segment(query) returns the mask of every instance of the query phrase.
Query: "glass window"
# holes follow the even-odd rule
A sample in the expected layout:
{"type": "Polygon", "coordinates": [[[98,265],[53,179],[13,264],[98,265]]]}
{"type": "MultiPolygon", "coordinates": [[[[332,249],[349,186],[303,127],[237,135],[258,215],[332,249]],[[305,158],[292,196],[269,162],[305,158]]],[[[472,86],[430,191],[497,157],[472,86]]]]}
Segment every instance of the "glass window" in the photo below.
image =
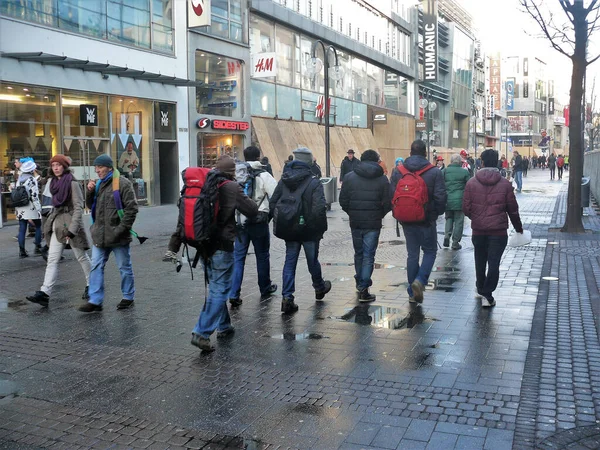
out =
{"type": "Polygon", "coordinates": [[[230,19],[238,22],[242,22],[242,1],[240,0],[230,0],[230,19]]]}
{"type": "Polygon", "coordinates": [[[69,31],[102,38],[106,38],[106,31],[105,12],[106,2],[102,0],[62,0],[58,2],[58,26],[69,31]]]}
{"type": "MultiPolygon", "coordinates": [[[[324,80],[323,76],[324,70],[323,68],[320,73],[313,77],[309,77],[306,73],[306,63],[311,59],[312,45],[312,41],[302,35],[301,42],[301,70],[303,75],[301,85],[303,89],[324,93],[324,80]]],[[[317,50],[317,56],[323,60],[323,56],[320,50],[317,50]]]]}
{"type": "Polygon", "coordinates": [[[300,84],[300,69],[299,65],[300,45],[300,40],[298,35],[279,26],[276,31],[277,72],[277,82],[285,85],[298,87],[300,84]]]}
{"type": "Polygon", "coordinates": [[[352,58],[352,75],[353,99],[362,102],[367,102],[367,63],[357,58],[352,58]]]}
{"type": "Polygon", "coordinates": [[[0,14],[5,15],[19,19],[34,22],[53,27],[57,26],[57,19],[56,0],[40,0],[33,2],[18,1],[12,0],[13,1],[0,0],[0,14]]]}
{"type": "Polygon", "coordinates": [[[288,87],[280,85],[277,85],[276,89],[277,97],[277,114],[280,119],[285,119],[302,120],[302,112],[301,91],[298,89],[288,87]]]}
{"type": "Polygon", "coordinates": [[[228,5],[228,1],[226,0],[212,0],[211,9],[211,14],[216,15],[224,18],[228,18],[229,16],[228,9],[229,11],[228,5]]]}
{"type": "Polygon", "coordinates": [[[149,0],[107,0],[107,26],[109,39],[127,44],[146,48],[150,47],[150,12],[149,0]]]}
{"type": "Polygon", "coordinates": [[[250,43],[251,53],[254,54],[266,52],[274,52],[275,50],[273,34],[274,32],[274,24],[258,17],[253,14],[250,18],[250,43]]]}
{"type": "Polygon", "coordinates": [[[242,25],[246,6],[242,0],[213,0],[211,6],[211,19],[212,23],[210,27],[207,27],[207,32],[228,39],[239,42],[246,42],[243,31],[242,25]]]}
{"type": "Polygon", "coordinates": [[[250,83],[251,85],[251,102],[250,111],[251,115],[270,117],[274,117],[276,115],[275,104],[275,84],[259,81],[253,78],[250,83]]]}
{"type": "Polygon", "coordinates": [[[229,35],[229,24],[228,20],[214,15],[212,15],[211,20],[211,26],[207,27],[209,33],[214,35],[223,37],[228,39],[229,35]]]}
{"type": "Polygon", "coordinates": [[[218,115],[238,118],[242,116],[243,111],[241,83],[242,65],[241,61],[220,56],[201,51],[196,51],[195,68],[196,80],[203,82],[203,86],[196,88],[196,95],[197,111],[202,114],[218,115]]]}
{"type": "Polygon", "coordinates": [[[334,99],[335,105],[335,114],[336,112],[335,121],[336,125],[348,126],[352,126],[353,123],[352,118],[352,102],[348,100],[337,98],[334,99]]]}
{"type": "Polygon", "coordinates": [[[239,134],[223,134],[199,132],[197,135],[197,165],[201,167],[213,168],[216,164],[218,158],[225,154],[238,159],[242,158],[244,145],[244,136],[239,134]]]}
{"type": "Polygon", "coordinates": [[[170,52],[173,52],[173,4],[172,0],[152,0],[152,40],[153,48],[170,52]]]}

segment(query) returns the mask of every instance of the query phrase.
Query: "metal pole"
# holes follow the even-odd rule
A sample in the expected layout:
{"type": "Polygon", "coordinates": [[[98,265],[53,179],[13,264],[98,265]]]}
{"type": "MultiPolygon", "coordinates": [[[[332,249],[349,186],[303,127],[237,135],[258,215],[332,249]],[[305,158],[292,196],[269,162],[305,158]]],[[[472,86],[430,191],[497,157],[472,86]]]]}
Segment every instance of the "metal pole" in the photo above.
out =
{"type": "Polygon", "coordinates": [[[531,159],[532,143],[532,133],[533,121],[533,117],[531,114],[530,118],[529,135],[529,156],[531,159]]]}
{"type": "Polygon", "coordinates": [[[325,110],[325,146],[326,168],[326,177],[330,177],[330,138],[329,121],[330,117],[329,98],[329,62],[328,53],[324,51],[324,86],[325,94],[324,92],[325,110]]]}

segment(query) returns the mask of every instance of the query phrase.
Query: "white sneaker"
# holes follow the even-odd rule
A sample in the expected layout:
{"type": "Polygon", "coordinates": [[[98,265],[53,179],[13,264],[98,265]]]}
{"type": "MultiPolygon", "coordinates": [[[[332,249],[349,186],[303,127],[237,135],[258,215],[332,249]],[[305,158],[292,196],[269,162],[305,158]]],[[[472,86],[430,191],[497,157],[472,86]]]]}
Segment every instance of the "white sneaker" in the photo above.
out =
{"type": "Polygon", "coordinates": [[[167,262],[177,263],[178,262],[178,258],[176,253],[170,250],[166,252],[162,260],[162,261],[167,262]]]}
{"type": "Polygon", "coordinates": [[[478,299],[483,299],[484,297],[483,295],[479,294],[478,290],[477,289],[476,287],[475,289],[475,298],[478,299]]]}

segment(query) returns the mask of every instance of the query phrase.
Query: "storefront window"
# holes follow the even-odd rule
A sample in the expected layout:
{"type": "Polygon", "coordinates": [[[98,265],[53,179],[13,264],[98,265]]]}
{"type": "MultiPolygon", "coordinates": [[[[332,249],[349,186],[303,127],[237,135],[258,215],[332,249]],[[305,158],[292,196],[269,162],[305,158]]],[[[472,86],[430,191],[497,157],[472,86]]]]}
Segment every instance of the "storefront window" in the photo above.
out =
{"type": "Polygon", "coordinates": [[[173,52],[173,0],[152,0],[152,44],[153,48],[169,52],[173,52]]]}
{"type": "Polygon", "coordinates": [[[199,132],[197,135],[197,162],[198,166],[211,168],[215,167],[218,158],[225,154],[238,159],[243,158],[243,154],[244,136],[235,134],[224,134],[199,132]]]}
{"type": "Polygon", "coordinates": [[[202,86],[196,88],[196,95],[197,111],[202,114],[216,115],[239,118],[243,115],[242,93],[241,86],[242,65],[240,61],[196,50],[196,80],[203,82],[202,86]]]}
{"type": "MultiPolygon", "coordinates": [[[[322,93],[324,92],[324,85],[323,70],[314,77],[309,77],[306,73],[306,63],[311,59],[312,45],[312,41],[307,38],[303,37],[301,39],[301,68],[303,76],[302,77],[302,88],[305,89],[322,93]]],[[[318,55],[322,60],[323,56],[319,50],[318,55]]]]}
{"type": "Polygon", "coordinates": [[[292,32],[279,26],[276,31],[277,72],[277,83],[283,84],[287,86],[300,87],[300,40],[298,34],[292,32]]]}
{"type": "Polygon", "coordinates": [[[280,119],[302,120],[301,101],[301,92],[299,89],[287,87],[278,84],[276,88],[277,96],[277,114],[280,119]]]}
{"type": "Polygon", "coordinates": [[[259,81],[254,79],[250,81],[251,87],[251,115],[270,117],[274,117],[276,113],[275,108],[275,84],[259,81]]]}

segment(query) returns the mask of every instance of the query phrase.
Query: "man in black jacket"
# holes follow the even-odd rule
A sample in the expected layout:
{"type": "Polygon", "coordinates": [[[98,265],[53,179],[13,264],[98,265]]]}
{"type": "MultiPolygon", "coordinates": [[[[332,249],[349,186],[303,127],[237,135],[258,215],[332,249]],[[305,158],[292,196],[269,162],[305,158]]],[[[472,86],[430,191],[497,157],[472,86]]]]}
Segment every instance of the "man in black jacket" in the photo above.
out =
{"type": "Polygon", "coordinates": [[[378,164],[379,156],[376,151],[368,149],[361,155],[361,163],[354,171],[347,175],[341,189],[339,202],[342,208],[349,216],[353,242],[356,287],[359,293],[359,302],[370,302],[375,300],[376,296],[368,292],[372,282],[371,277],[373,272],[375,256],[382,224],[382,220],[391,209],[388,180],[384,173],[383,168],[378,164]]]}
{"type": "Polygon", "coordinates": [[[517,185],[517,191],[519,194],[522,190],[523,165],[523,158],[516,149],[513,153],[514,157],[514,163],[513,170],[515,181],[517,185]]]}
{"type": "MultiPolygon", "coordinates": [[[[443,175],[439,168],[432,167],[421,175],[427,186],[428,200],[425,221],[417,223],[402,223],[405,236],[408,255],[407,260],[407,275],[409,286],[407,290],[410,302],[422,303],[424,290],[435,262],[437,251],[437,238],[436,219],[445,212],[447,194],[443,175]],[[420,253],[423,249],[423,259],[419,266],[420,253]]],[[[415,140],[411,145],[411,156],[405,160],[404,167],[411,172],[416,172],[426,167],[429,163],[426,157],[426,144],[421,140],[415,140]]],[[[402,178],[402,174],[398,172],[391,179],[390,194],[393,199],[397,184],[402,178]]]]}
{"type": "Polygon", "coordinates": [[[319,245],[324,233],[327,229],[326,205],[323,186],[319,180],[312,174],[311,169],[313,155],[309,149],[302,147],[294,151],[294,160],[286,165],[281,178],[269,203],[270,216],[274,218],[273,229],[275,236],[285,240],[286,246],[286,257],[282,275],[283,282],[282,291],[283,298],[281,309],[283,313],[288,314],[296,312],[298,307],[294,300],[296,267],[301,248],[303,246],[317,301],[322,299],[331,289],[331,282],[323,279],[321,268],[318,258],[319,245]],[[279,213],[294,199],[301,201],[300,216],[295,219],[299,225],[290,231],[289,227],[282,227],[279,223],[279,213]]]}
{"type": "Polygon", "coordinates": [[[356,158],[354,156],[355,153],[353,149],[349,149],[346,156],[343,160],[341,164],[340,171],[340,182],[343,183],[345,176],[355,170],[360,163],[360,161],[356,158]]]}

